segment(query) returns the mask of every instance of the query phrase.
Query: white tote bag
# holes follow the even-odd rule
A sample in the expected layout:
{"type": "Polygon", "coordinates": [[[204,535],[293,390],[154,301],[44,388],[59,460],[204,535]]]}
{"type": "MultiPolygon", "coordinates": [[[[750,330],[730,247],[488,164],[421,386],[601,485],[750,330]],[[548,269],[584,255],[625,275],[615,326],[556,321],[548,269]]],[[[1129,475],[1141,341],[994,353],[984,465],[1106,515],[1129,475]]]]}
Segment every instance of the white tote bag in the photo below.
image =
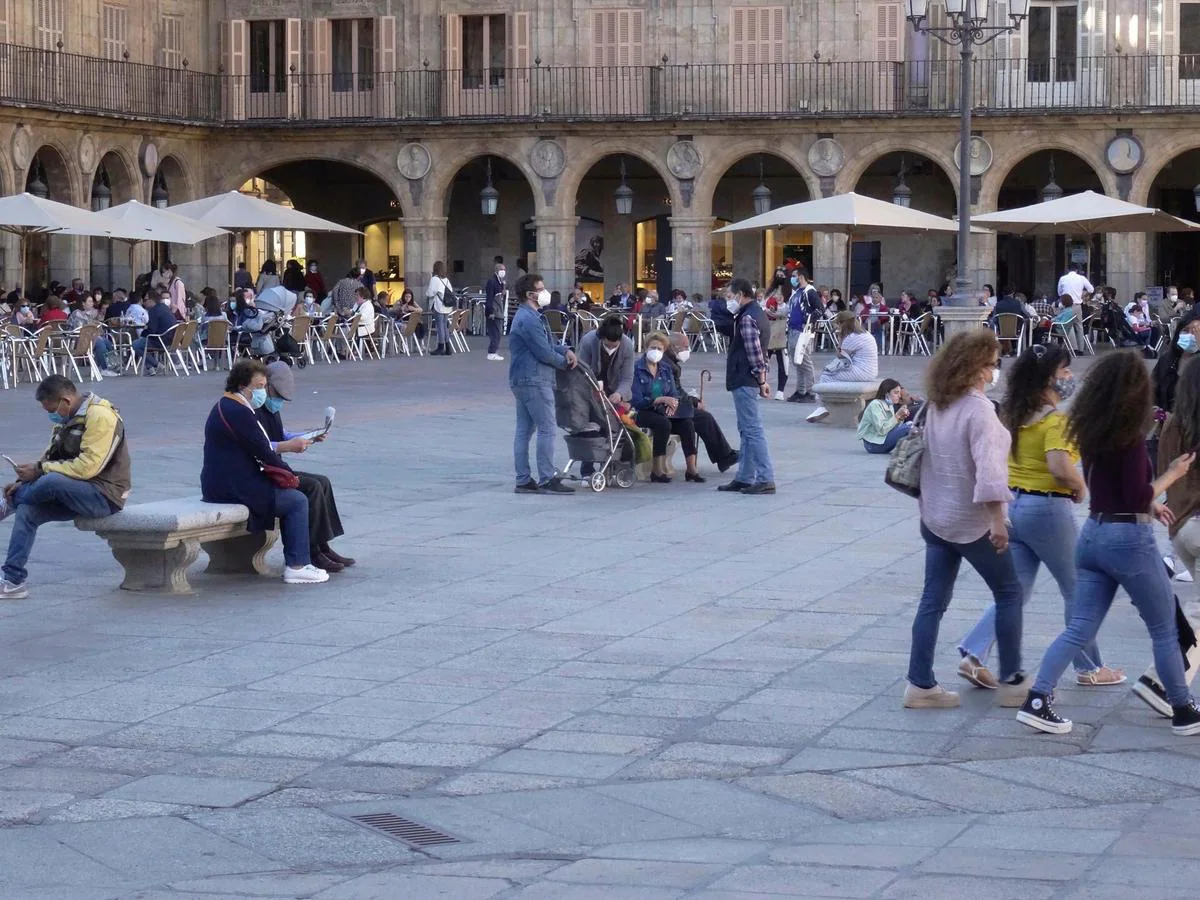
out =
{"type": "Polygon", "coordinates": [[[800,333],[797,340],[794,352],[793,361],[796,366],[802,365],[805,359],[812,351],[815,339],[815,335],[811,328],[806,326],[800,333]]]}

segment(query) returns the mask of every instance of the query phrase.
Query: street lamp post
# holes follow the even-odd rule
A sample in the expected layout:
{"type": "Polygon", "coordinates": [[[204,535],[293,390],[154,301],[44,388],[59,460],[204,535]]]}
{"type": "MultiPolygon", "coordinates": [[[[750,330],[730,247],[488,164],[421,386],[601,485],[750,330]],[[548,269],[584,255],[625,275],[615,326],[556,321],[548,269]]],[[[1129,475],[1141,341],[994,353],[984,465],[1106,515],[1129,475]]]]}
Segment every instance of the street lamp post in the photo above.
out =
{"type": "Polygon", "coordinates": [[[944,0],[948,25],[934,26],[927,22],[929,0],[906,0],[906,17],[916,32],[932,36],[946,44],[959,47],[961,59],[960,92],[960,122],[958,212],[959,225],[955,290],[950,306],[970,306],[973,302],[971,282],[967,275],[969,257],[970,221],[970,186],[971,102],[974,47],[988,43],[1019,28],[1028,14],[1029,0],[1009,0],[1009,23],[988,24],[990,0],[944,0]]]}

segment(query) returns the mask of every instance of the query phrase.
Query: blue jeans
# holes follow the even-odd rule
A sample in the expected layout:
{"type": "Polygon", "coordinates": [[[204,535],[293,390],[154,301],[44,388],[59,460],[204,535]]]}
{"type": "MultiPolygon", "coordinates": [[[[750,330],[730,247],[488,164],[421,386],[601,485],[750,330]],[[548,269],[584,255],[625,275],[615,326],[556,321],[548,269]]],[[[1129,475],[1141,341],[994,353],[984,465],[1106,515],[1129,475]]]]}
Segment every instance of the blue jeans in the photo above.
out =
{"type": "Polygon", "coordinates": [[[1012,553],[997,553],[987,535],[969,544],[952,543],[935,536],[922,522],[920,532],[926,543],[924,589],[913,624],[908,681],[918,688],[933,688],[937,683],[933,669],[933,661],[941,619],[949,605],[961,563],[964,558],[982,577],[993,594],[997,611],[995,628],[999,651],[1001,680],[1007,680],[1021,671],[1020,648],[1022,624],[1021,588],[1014,569],[1012,553]]]}
{"type": "Polygon", "coordinates": [[[1172,706],[1186,705],[1191,696],[1186,682],[1183,661],[1178,644],[1174,598],[1150,524],[1118,523],[1099,523],[1089,518],[1082,530],[1076,552],[1077,579],[1071,619],[1066,628],[1046,651],[1033,690],[1043,693],[1051,692],[1073,657],[1094,639],[1111,605],[1118,587],[1124,588],[1145,624],[1152,641],[1155,666],[1172,706]]]}
{"type": "Polygon", "coordinates": [[[520,384],[511,387],[516,401],[516,428],[514,444],[514,460],[517,485],[524,484],[531,480],[529,453],[530,439],[536,429],[536,458],[539,484],[544,484],[556,475],[553,459],[556,422],[553,388],[548,384],[520,384]]]}
{"type": "MultiPolygon", "coordinates": [[[[1078,532],[1072,510],[1073,502],[1069,498],[1047,497],[1018,493],[1009,508],[1012,525],[1010,532],[1010,550],[1022,592],[1022,603],[1028,603],[1041,563],[1045,564],[1058,586],[1063,599],[1066,623],[1071,622],[1076,581],[1075,555],[1078,532]]],[[[995,637],[995,607],[993,603],[957,647],[964,654],[971,654],[986,665],[995,637]]],[[[1104,665],[1095,639],[1085,644],[1072,662],[1078,672],[1094,671],[1104,665]]]]}
{"type": "Polygon", "coordinates": [[[739,387],[732,390],[738,431],[740,436],[740,460],[736,480],[746,484],[774,482],[774,472],[758,407],[759,391],[753,387],[739,387]]]}
{"type": "Polygon", "coordinates": [[[449,315],[440,313],[435,315],[436,334],[438,343],[440,345],[449,343],[449,315]]]}
{"type": "MultiPolygon", "coordinates": [[[[135,358],[140,359],[146,354],[149,340],[147,337],[140,337],[132,342],[132,350],[135,358]]],[[[157,359],[161,346],[157,340],[154,346],[154,348],[150,351],[157,359]]]]}
{"type": "Polygon", "coordinates": [[[868,453],[877,454],[890,454],[901,438],[908,434],[912,427],[912,422],[904,422],[896,426],[886,435],[883,443],[872,443],[864,439],[862,444],[868,453]]]}
{"type": "Polygon", "coordinates": [[[4,578],[13,584],[23,584],[28,575],[25,566],[33,547],[37,529],[41,524],[54,521],[70,521],[76,517],[97,518],[111,515],[116,509],[92,482],[75,479],[56,473],[49,473],[18,487],[9,501],[15,508],[13,529],[11,533],[7,558],[3,566],[4,578]]]}
{"type": "Polygon", "coordinates": [[[275,503],[276,515],[279,520],[285,563],[288,567],[299,568],[311,563],[309,543],[309,514],[308,497],[298,489],[287,489],[275,488],[275,503]]]}

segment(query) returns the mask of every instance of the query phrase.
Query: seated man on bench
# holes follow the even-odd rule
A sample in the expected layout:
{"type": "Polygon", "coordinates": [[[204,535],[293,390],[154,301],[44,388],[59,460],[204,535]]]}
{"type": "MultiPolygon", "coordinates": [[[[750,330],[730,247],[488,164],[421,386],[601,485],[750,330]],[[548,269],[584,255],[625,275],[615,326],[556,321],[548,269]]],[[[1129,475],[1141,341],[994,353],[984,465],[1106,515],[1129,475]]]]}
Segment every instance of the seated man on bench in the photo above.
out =
{"type": "Polygon", "coordinates": [[[100,518],[122,510],[131,490],[131,463],[125,438],[123,421],[113,404],[89,392],[80,394],[75,384],[62,375],[52,374],[39,383],[34,396],[49,416],[53,426],[49,446],[37,462],[16,466],[17,482],[5,486],[0,503],[0,519],[15,515],[0,587],[0,599],[21,599],[28,596],[25,566],[33,546],[38,526],[50,521],[69,521],[77,517],[100,518]]]}

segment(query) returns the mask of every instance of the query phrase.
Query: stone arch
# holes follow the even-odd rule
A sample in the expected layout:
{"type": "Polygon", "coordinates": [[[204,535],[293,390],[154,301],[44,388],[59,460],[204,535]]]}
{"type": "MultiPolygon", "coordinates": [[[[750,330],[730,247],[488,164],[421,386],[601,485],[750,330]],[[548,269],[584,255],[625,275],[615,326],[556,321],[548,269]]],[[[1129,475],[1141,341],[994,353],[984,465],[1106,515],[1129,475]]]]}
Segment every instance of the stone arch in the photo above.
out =
{"type": "Polygon", "coordinates": [[[258,154],[240,159],[215,182],[213,194],[237,190],[251,178],[262,177],[264,172],[294,163],[315,162],[335,163],[357,169],[371,175],[384,183],[398,200],[400,193],[398,189],[400,175],[393,171],[383,171],[376,160],[366,157],[355,157],[352,162],[331,152],[299,152],[294,145],[285,146],[275,153],[258,154]]]}
{"type": "Polygon", "coordinates": [[[74,167],[68,162],[71,157],[59,142],[47,141],[39,145],[31,157],[31,161],[24,174],[26,181],[36,162],[40,160],[45,171],[49,199],[78,206],[84,205],[79,201],[82,194],[80,186],[80,177],[74,167]]]}
{"type": "Polygon", "coordinates": [[[595,165],[610,156],[627,156],[638,159],[647,164],[660,177],[667,189],[672,210],[683,210],[684,206],[678,180],[666,169],[665,158],[660,158],[650,151],[650,147],[633,147],[613,141],[602,141],[588,146],[582,154],[572,157],[570,150],[579,148],[572,146],[568,151],[569,164],[561,177],[562,181],[559,187],[559,206],[565,205],[569,212],[573,214],[576,197],[584,179],[595,165]]]}
{"type": "Polygon", "coordinates": [[[94,171],[82,173],[90,195],[91,187],[99,170],[102,166],[108,178],[109,186],[112,192],[111,201],[113,206],[135,199],[144,202],[141,196],[140,179],[136,165],[122,148],[112,147],[98,153],[99,160],[94,171]]]}
{"type": "Polygon", "coordinates": [[[696,180],[693,207],[698,207],[701,200],[708,204],[704,209],[710,210],[718,185],[732,167],[746,158],[758,155],[770,155],[790,165],[805,183],[810,197],[814,199],[820,196],[819,181],[808,168],[806,160],[790,152],[790,148],[782,147],[777,143],[762,138],[747,142],[737,142],[710,158],[700,176],[696,180]]]}
{"type": "MultiPolygon", "coordinates": [[[[1189,152],[1200,149],[1200,139],[1188,134],[1168,143],[1164,149],[1156,146],[1154,156],[1156,165],[1144,164],[1133,176],[1128,201],[1142,205],[1150,205],[1150,193],[1165,170],[1181,156],[1189,152]]],[[[1200,183],[1200,172],[1195,180],[1200,183]]]]}
{"type": "Polygon", "coordinates": [[[884,157],[896,153],[912,153],[923,157],[934,163],[945,175],[952,188],[957,204],[958,186],[958,169],[956,164],[944,150],[930,142],[904,135],[898,139],[894,138],[877,141],[857,151],[837,177],[837,193],[854,192],[862,177],[872,165],[884,157]]]}
{"type": "Polygon", "coordinates": [[[1118,196],[1114,175],[1098,156],[1085,146],[1073,145],[1066,141],[1046,140],[1032,145],[1021,145],[1018,152],[1003,155],[993,163],[992,169],[983,176],[977,208],[990,211],[998,209],[999,194],[1012,172],[1027,159],[1043,151],[1061,152],[1072,155],[1088,166],[1099,181],[1107,195],[1118,196]]]}
{"type": "MultiPolygon", "coordinates": [[[[171,206],[197,199],[192,176],[188,167],[182,157],[176,154],[168,154],[161,159],[156,173],[156,177],[161,174],[166,184],[171,206]]],[[[153,179],[150,179],[151,191],[153,190],[153,179]]],[[[146,197],[144,202],[148,202],[150,198],[146,197]]]]}
{"type": "Polygon", "coordinates": [[[430,150],[434,155],[434,162],[423,189],[425,206],[437,216],[443,216],[451,200],[451,190],[460,172],[474,161],[490,156],[504,161],[522,174],[534,199],[535,210],[541,211],[545,206],[541,188],[541,179],[532,172],[522,155],[502,144],[488,146],[486,150],[468,149],[445,160],[439,160],[436,151],[442,149],[444,144],[430,150]]]}

